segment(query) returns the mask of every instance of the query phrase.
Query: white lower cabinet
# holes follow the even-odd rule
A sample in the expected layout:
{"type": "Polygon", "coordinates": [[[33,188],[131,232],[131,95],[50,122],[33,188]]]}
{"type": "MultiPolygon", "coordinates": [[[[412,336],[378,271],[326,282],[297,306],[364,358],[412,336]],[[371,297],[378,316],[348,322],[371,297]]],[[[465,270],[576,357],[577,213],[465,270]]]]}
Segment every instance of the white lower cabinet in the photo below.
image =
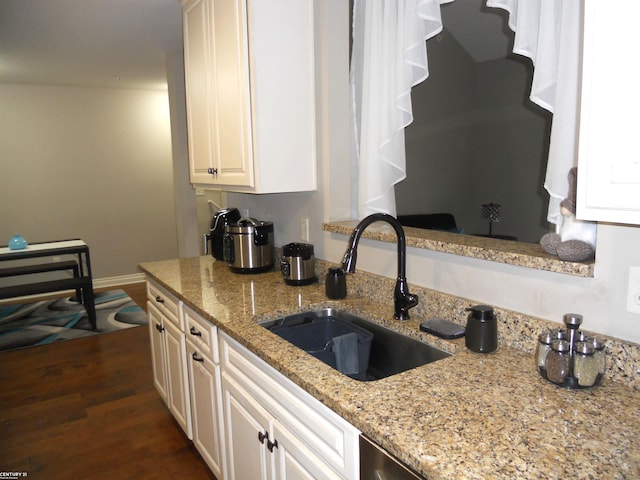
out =
{"type": "Polygon", "coordinates": [[[273,463],[266,444],[271,428],[271,420],[268,412],[253,400],[249,396],[234,380],[223,375],[223,392],[227,446],[227,464],[230,479],[253,479],[258,480],[272,478],[273,463]]]}
{"type": "Polygon", "coordinates": [[[192,438],[188,376],[186,361],[186,341],[181,317],[175,313],[179,310],[179,301],[150,282],[148,294],[148,306],[150,335],[155,386],[172,413],[188,437],[192,438]]]}
{"type": "Polygon", "coordinates": [[[286,479],[290,480],[339,479],[344,478],[326,466],[322,459],[307,448],[302,440],[290,432],[283,426],[232,378],[225,378],[224,395],[225,420],[227,427],[227,437],[230,447],[228,452],[229,478],[240,479],[286,479]]]}
{"type": "Polygon", "coordinates": [[[165,322],[166,360],[166,364],[168,375],[168,386],[169,390],[168,401],[169,408],[180,425],[191,440],[192,432],[190,401],[190,394],[188,386],[188,376],[186,364],[186,346],[184,333],[182,332],[170,322],[165,322]]]}
{"type": "Polygon", "coordinates": [[[359,474],[358,455],[358,431],[348,423],[228,336],[220,334],[220,349],[222,372],[222,384],[227,450],[226,454],[229,479],[239,480],[250,479],[357,479],[359,474]]]}
{"type": "Polygon", "coordinates": [[[283,479],[292,480],[359,479],[359,431],[335,413],[237,342],[218,330],[215,326],[159,287],[149,279],[148,313],[155,386],[174,416],[212,471],[219,480],[236,480],[283,479]]]}
{"type": "Polygon", "coordinates": [[[167,375],[165,355],[164,329],[162,315],[156,310],[154,306],[149,303],[148,307],[149,327],[152,360],[154,385],[164,402],[168,405],[167,375]]]}
{"type": "Polygon", "coordinates": [[[338,474],[328,467],[321,457],[312,452],[300,438],[286,429],[281,423],[274,423],[273,430],[273,436],[279,443],[277,450],[274,450],[275,470],[275,478],[292,480],[337,479],[348,478],[338,474]]]}
{"type": "Polygon", "coordinates": [[[222,414],[221,376],[217,346],[217,329],[212,325],[184,306],[184,313],[187,330],[187,358],[189,375],[192,419],[193,441],[195,446],[216,477],[221,480],[226,478],[224,464],[224,440],[222,414]]]}

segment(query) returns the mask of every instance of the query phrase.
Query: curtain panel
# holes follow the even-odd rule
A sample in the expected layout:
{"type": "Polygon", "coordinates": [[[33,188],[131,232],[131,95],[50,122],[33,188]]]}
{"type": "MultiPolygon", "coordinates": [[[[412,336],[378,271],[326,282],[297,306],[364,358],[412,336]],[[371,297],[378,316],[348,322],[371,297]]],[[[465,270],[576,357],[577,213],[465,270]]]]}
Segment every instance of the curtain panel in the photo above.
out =
{"type": "MultiPolygon", "coordinates": [[[[396,215],[394,185],[406,178],[404,128],[413,121],[410,92],[412,87],[429,76],[426,41],[443,30],[440,5],[454,0],[354,0],[353,43],[350,78],[352,119],[351,126],[351,145],[352,175],[359,180],[353,199],[357,202],[360,219],[376,211],[396,215]]],[[[570,168],[577,165],[578,101],[580,78],[582,0],[487,0],[487,6],[506,10],[509,14],[509,26],[515,33],[513,52],[532,59],[534,71],[530,100],[554,114],[545,185],[550,197],[547,221],[561,225],[560,203],[568,194],[567,174],[570,168]]]]}
{"type": "Polygon", "coordinates": [[[487,6],[505,9],[509,14],[509,27],[515,34],[513,52],[531,58],[534,70],[530,99],[553,114],[550,145],[544,186],[550,196],[547,221],[561,226],[563,220],[559,204],[568,196],[569,186],[567,177],[570,169],[577,165],[578,152],[579,102],[581,78],[583,0],[487,0],[487,6]]]}
{"type": "Polygon", "coordinates": [[[358,179],[357,192],[358,212],[360,219],[376,211],[396,215],[394,185],[406,177],[404,128],[413,121],[411,102],[411,88],[428,77],[426,40],[434,36],[442,30],[440,4],[447,3],[453,0],[355,0],[353,18],[353,41],[350,78],[352,119],[351,126],[351,148],[354,167],[352,171],[358,179]]]}

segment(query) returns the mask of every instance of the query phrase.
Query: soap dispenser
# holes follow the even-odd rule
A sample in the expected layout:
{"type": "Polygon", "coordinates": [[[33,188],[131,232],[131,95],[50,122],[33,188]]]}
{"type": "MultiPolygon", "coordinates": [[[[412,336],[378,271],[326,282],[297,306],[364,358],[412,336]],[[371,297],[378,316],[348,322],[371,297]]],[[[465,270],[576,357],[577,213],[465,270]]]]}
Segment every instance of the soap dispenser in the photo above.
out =
{"type": "Polygon", "coordinates": [[[470,312],[467,319],[465,339],[466,347],[473,351],[480,353],[489,353],[497,350],[497,320],[492,307],[485,305],[478,305],[465,309],[470,312]]]}

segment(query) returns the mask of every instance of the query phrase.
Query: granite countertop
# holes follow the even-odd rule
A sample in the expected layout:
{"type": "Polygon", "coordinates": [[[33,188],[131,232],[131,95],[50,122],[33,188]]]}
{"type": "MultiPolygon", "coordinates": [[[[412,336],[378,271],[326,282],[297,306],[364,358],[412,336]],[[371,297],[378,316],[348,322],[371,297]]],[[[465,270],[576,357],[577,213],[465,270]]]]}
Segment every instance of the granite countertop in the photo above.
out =
{"type": "Polygon", "coordinates": [[[226,265],[207,256],[142,264],[141,269],[188,305],[340,415],[387,450],[429,479],[542,478],[640,478],[640,397],[637,391],[605,377],[600,385],[591,389],[571,391],[553,385],[538,376],[531,353],[500,344],[495,353],[479,354],[465,349],[464,340],[446,341],[418,331],[420,317],[401,323],[392,319],[393,310],[391,294],[385,303],[351,295],[340,301],[327,301],[322,284],[294,287],[285,285],[279,272],[250,275],[232,274],[226,265]],[[360,315],[453,353],[451,357],[377,381],[361,382],[349,378],[259,326],[256,322],[303,310],[334,306],[360,315]]]}

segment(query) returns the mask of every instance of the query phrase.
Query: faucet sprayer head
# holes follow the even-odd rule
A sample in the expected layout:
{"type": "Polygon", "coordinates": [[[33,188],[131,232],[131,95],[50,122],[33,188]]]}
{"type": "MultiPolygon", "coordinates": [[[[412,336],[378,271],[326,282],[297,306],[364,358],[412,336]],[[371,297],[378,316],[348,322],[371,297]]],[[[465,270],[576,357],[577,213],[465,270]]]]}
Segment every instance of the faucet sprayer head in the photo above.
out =
{"type": "Polygon", "coordinates": [[[347,273],[353,273],[355,272],[357,257],[357,251],[353,248],[348,248],[345,253],[342,262],[342,269],[347,273]]]}

